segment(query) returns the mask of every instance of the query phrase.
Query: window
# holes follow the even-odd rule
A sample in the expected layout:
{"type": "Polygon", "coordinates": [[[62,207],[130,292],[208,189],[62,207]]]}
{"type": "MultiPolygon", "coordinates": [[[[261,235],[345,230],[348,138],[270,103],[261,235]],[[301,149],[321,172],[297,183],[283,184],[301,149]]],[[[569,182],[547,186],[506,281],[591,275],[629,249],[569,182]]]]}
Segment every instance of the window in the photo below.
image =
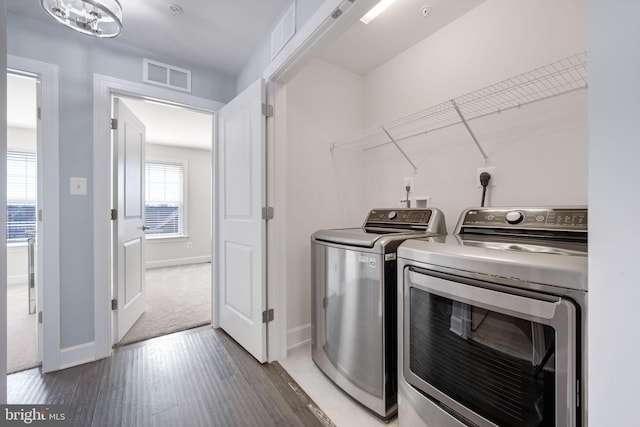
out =
{"type": "Polygon", "coordinates": [[[161,237],[175,237],[184,235],[184,214],[183,197],[184,165],[178,164],[151,162],[146,162],[145,225],[149,227],[145,234],[152,236],[161,237]]]}
{"type": "Polygon", "coordinates": [[[25,242],[32,235],[27,232],[36,231],[36,195],[37,189],[36,170],[37,166],[35,153],[16,151],[7,151],[7,243],[25,242]]]}

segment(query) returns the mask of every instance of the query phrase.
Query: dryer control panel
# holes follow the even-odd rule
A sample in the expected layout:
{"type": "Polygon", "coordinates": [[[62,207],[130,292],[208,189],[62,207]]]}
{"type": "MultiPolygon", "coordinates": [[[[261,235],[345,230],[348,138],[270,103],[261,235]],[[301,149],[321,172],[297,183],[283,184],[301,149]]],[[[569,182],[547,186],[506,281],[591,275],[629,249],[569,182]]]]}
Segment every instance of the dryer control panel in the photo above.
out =
{"type": "Polygon", "coordinates": [[[515,207],[511,208],[473,208],[465,211],[458,227],[459,231],[463,231],[463,229],[482,228],[519,229],[552,230],[581,231],[587,232],[588,228],[588,213],[587,208],[578,207],[572,208],[540,208],[515,207]]]}

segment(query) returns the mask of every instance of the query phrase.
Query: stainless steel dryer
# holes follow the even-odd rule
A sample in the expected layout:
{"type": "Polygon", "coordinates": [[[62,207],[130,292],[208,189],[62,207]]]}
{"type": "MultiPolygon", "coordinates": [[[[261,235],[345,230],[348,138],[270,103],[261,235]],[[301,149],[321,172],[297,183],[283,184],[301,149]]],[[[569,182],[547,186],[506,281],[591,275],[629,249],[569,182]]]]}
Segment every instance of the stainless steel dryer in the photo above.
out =
{"type": "Polygon", "coordinates": [[[312,234],[312,358],[316,365],[336,384],[351,396],[382,418],[388,418],[396,413],[397,370],[396,355],[396,247],[406,239],[447,234],[444,216],[438,209],[375,209],[369,213],[362,227],[332,230],[322,230],[312,234]]]}
{"type": "Polygon", "coordinates": [[[463,212],[453,235],[443,242],[413,240],[403,243],[398,250],[398,285],[399,321],[398,330],[399,364],[398,420],[401,427],[498,426],[553,426],[560,427],[583,426],[587,424],[586,396],[587,228],[588,224],[587,209],[583,207],[561,208],[472,208],[463,212]]]}

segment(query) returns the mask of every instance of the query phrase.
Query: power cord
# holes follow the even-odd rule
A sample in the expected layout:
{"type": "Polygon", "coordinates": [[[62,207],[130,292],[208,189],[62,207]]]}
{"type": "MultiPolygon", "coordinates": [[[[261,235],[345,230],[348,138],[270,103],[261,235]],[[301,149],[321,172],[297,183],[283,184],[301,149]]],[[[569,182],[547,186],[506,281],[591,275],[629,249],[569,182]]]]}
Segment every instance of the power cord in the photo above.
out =
{"type": "Polygon", "coordinates": [[[491,179],[491,175],[487,172],[482,172],[479,177],[480,178],[480,182],[483,188],[482,193],[481,207],[484,207],[485,203],[485,199],[487,187],[491,179]]]}

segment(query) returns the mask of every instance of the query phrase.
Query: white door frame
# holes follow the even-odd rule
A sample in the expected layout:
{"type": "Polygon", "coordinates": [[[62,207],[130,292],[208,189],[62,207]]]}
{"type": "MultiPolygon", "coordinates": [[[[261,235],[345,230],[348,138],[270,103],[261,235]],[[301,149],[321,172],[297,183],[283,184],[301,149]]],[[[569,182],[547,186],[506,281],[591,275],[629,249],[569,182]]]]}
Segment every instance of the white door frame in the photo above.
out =
{"type": "MultiPolygon", "coordinates": [[[[95,335],[94,348],[90,360],[94,360],[110,356],[112,350],[111,293],[111,222],[110,218],[111,200],[111,134],[110,125],[112,96],[120,96],[151,99],[183,106],[212,114],[212,169],[217,161],[217,151],[216,130],[217,112],[224,104],[222,103],[167,89],[119,79],[94,73],[94,136],[93,140],[94,248],[94,289],[95,335]]],[[[212,326],[218,327],[217,298],[218,284],[213,271],[217,271],[216,251],[217,233],[215,226],[217,220],[215,210],[212,210],[212,326]]],[[[217,198],[215,173],[213,173],[212,202],[215,206],[217,198]]],[[[88,360],[77,360],[76,364],[83,363],[88,360]]]]}
{"type": "Polygon", "coordinates": [[[61,368],[60,327],[60,307],[59,303],[60,285],[59,226],[60,222],[59,195],[59,115],[58,92],[58,66],[17,56],[7,55],[7,69],[35,75],[40,80],[41,90],[41,118],[38,125],[41,129],[41,138],[38,142],[38,163],[42,162],[42,176],[37,178],[42,184],[40,197],[43,203],[39,208],[43,211],[39,237],[41,244],[38,257],[39,276],[42,281],[42,294],[38,296],[38,305],[43,313],[42,362],[42,372],[51,372],[61,368]]]}
{"type": "Polygon", "coordinates": [[[328,0],[323,2],[314,14],[283,48],[263,72],[262,77],[267,83],[267,101],[274,106],[274,120],[267,121],[267,204],[274,207],[274,219],[267,222],[267,236],[268,277],[267,290],[269,307],[275,310],[274,322],[268,323],[268,341],[269,361],[286,358],[288,350],[287,309],[287,266],[286,217],[287,211],[286,184],[286,84],[316,56],[380,0],[360,0],[353,3],[343,0],[328,0]],[[337,19],[332,17],[337,8],[342,12],[337,19]]]}

